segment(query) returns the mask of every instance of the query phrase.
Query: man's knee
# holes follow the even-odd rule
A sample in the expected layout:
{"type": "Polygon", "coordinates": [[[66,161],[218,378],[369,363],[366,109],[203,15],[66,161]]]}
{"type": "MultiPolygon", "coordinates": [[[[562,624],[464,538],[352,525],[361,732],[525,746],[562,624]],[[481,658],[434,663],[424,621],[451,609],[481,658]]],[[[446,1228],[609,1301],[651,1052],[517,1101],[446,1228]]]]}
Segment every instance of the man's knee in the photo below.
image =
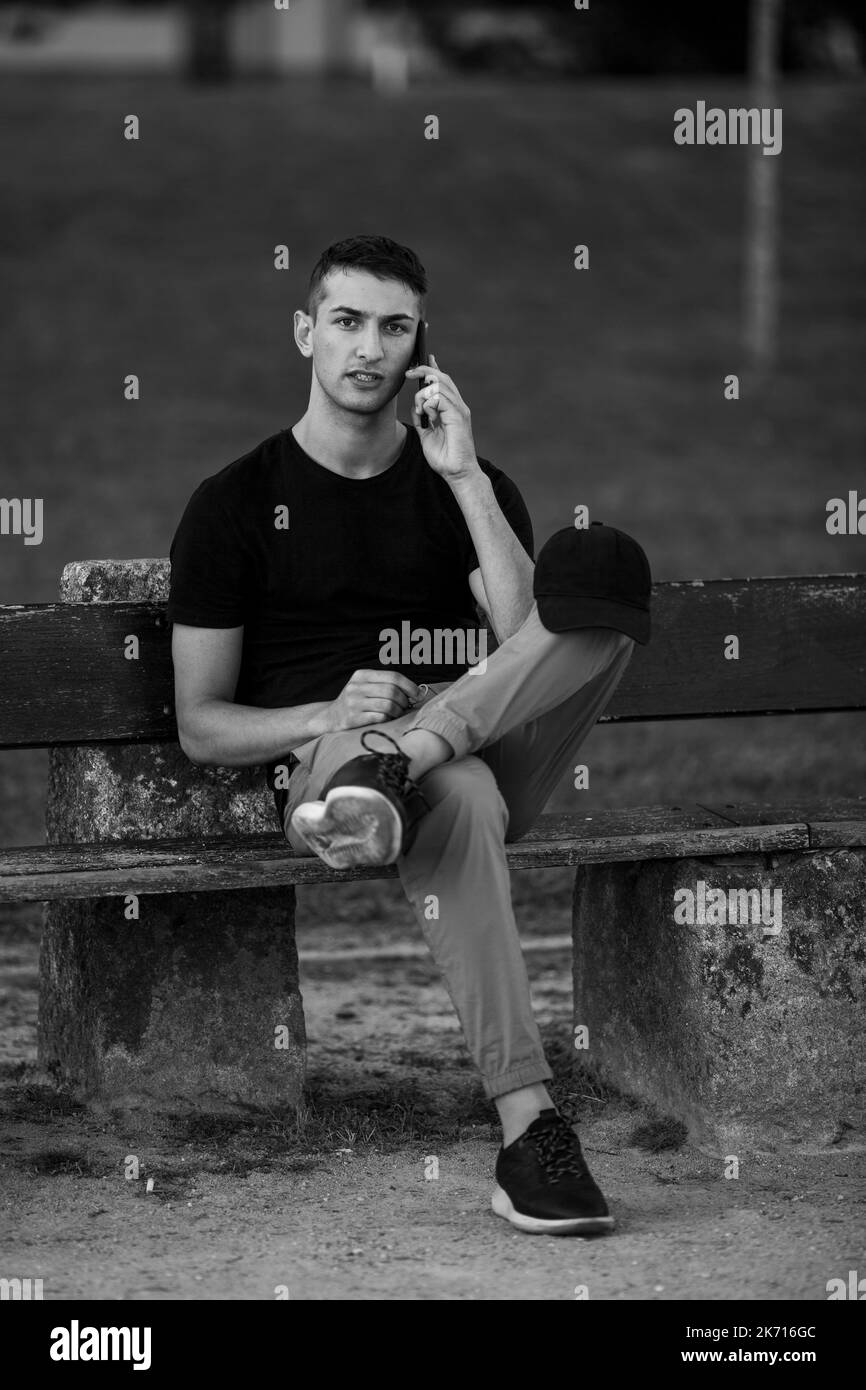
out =
{"type": "Polygon", "coordinates": [[[474,815],[489,815],[502,819],[507,827],[508,811],[493,772],[484,760],[472,754],[457,759],[452,759],[434,768],[420,781],[419,786],[431,805],[449,802],[474,815]]]}

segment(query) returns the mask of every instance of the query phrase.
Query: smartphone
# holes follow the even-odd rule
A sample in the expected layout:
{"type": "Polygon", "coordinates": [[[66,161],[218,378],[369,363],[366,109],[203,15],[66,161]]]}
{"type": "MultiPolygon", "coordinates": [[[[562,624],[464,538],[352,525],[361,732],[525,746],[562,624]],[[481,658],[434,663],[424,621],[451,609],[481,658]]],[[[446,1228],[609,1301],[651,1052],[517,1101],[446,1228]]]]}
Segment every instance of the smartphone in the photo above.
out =
{"type": "MultiPolygon", "coordinates": [[[[411,366],[428,366],[429,362],[427,346],[427,337],[426,333],[427,325],[425,321],[421,320],[418,326],[415,343],[415,348],[411,366]]],[[[425,413],[420,414],[420,428],[427,428],[429,421],[425,413]]],[[[414,389],[418,389],[417,381],[414,389]]]]}

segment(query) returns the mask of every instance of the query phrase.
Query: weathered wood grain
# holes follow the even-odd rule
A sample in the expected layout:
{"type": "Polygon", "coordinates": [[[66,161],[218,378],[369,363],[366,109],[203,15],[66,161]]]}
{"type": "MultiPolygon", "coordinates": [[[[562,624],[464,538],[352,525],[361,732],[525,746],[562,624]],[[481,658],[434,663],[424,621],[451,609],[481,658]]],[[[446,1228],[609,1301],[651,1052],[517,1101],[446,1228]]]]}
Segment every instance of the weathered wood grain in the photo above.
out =
{"type": "MultiPolygon", "coordinates": [[[[647,648],[638,646],[601,722],[746,714],[866,709],[866,573],[659,583],[653,587],[653,637],[647,648]],[[723,643],[730,634],[739,637],[740,660],[725,660],[723,643]]],[[[0,608],[0,748],[88,742],[152,742],[176,740],[169,627],[164,604],[115,602],[24,605],[0,608]],[[139,638],[140,660],[126,660],[123,643],[130,634],[139,638]]]]}
{"type": "Polygon", "coordinates": [[[803,798],[782,802],[774,801],[766,803],[753,801],[749,802],[702,804],[701,808],[718,819],[739,826],[791,822],[801,822],[810,825],[819,822],[834,822],[851,821],[858,823],[866,819],[866,797],[830,798],[803,798]]]}
{"type": "Polygon", "coordinates": [[[806,824],[809,837],[809,849],[834,849],[866,846],[866,797],[858,797],[827,799],[799,799],[792,802],[763,804],[755,802],[718,804],[701,808],[738,827],[765,826],[790,822],[806,824]]]}
{"type": "Polygon", "coordinates": [[[835,820],[823,822],[813,822],[809,824],[810,848],[826,848],[830,849],[862,847],[866,844],[866,819],[858,821],[849,821],[835,820]]]}
{"type": "MultiPolygon", "coordinates": [[[[86,845],[53,845],[18,848],[0,853],[0,902],[93,898],[140,894],[158,894],[395,877],[395,866],[332,870],[316,857],[296,855],[279,835],[257,835],[238,840],[209,839],[86,845]]],[[[689,807],[676,811],[652,806],[605,813],[589,820],[573,816],[542,816],[527,837],[505,846],[510,869],[622,861],[786,851],[809,848],[809,832],[805,823],[735,826],[689,807]]]]}

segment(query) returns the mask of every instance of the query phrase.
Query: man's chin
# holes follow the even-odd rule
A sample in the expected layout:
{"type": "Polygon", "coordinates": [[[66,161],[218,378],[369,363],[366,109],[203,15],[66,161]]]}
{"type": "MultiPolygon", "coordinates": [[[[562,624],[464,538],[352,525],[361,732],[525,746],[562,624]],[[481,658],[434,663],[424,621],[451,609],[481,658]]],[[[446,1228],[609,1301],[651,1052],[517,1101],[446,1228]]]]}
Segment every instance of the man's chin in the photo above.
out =
{"type": "Polygon", "coordinates": [[[379,413],[386,409],[399,393],[399,385],[396,389],[388,387],[387,383],[382,383],[378,389],[354,390],[343,396],[339,403],[343,408],[352,413],[370,415],[379,413]]]}

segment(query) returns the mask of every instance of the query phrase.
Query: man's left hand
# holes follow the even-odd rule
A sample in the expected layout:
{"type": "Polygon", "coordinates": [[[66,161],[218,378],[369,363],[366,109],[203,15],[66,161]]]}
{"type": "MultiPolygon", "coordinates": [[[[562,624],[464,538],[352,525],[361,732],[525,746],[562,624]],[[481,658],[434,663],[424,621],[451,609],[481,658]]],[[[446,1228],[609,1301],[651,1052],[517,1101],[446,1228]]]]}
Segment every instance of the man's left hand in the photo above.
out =
{"type": "Polygon", "coordinates": [[[450,483],[466,481],[480,471],[472,433],[470,412],[451,377],[440,368],[431,353],[429,366],[416,366],[407,371],[406,379],[417,384],[411,421],[416,428],[427,463],[450,483]],[[428,421],[426,429],[420,426],[422,410],[428,421]]]}

